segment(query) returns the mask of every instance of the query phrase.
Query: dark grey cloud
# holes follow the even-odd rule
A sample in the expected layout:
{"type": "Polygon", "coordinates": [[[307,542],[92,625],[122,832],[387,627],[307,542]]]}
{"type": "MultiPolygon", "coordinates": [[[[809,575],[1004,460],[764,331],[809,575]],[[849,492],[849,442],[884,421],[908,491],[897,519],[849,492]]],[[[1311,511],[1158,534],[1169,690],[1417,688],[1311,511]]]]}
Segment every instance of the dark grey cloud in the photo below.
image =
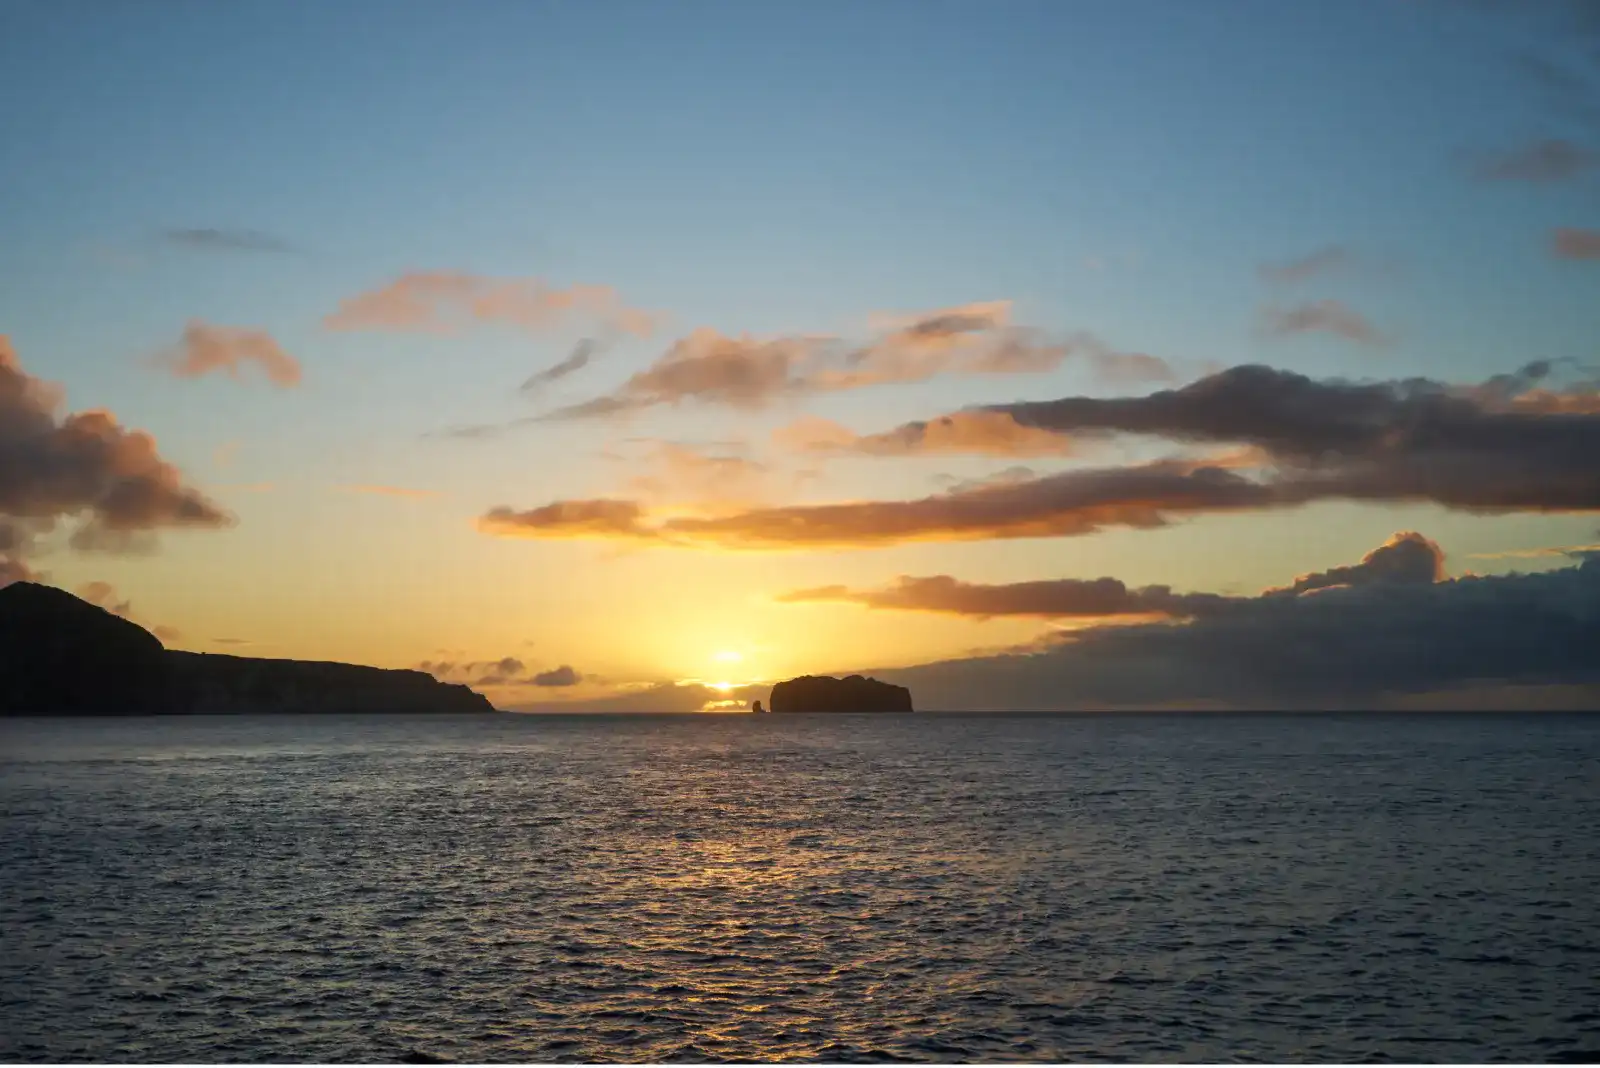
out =
{"type": "Polygon", "coordinates": [[[1282,338],[1311,333],[1328,333],[1361,345],[1378,345],[1384,341],[1384,335],[1364,316],[1339,300],[1325,299],[1288,308],[1270,307],[1263,311],[1261,317],[1261,330],[1269,337],[1282,338]]]}
{"type": "Polygon", "coordinates": [[[776,598],[782,603],[843,602],[874,608],[959,615],[982,620],[996,617],[1073,618],[1087,619],[1133,616],[1158,616],[1186,618],[1223,609],[1230,599],[1210,594],[1180,594],[1163,585],[1132,589],[1116,578],[1046,580],[992,585],[966,583],[947,575],[924,577],[902,576],[892,585],[883,589],[859,591],[838,585],[792,591],[776,598]]]}
{"type": "Polygon", "coordinates": [[[291,245],[274,237],[254,230],[205,227],[193,228],[171,228],[164,231],[162,236],[168,243],[194,251],[237,253],[286,253],[295,251],[291,245]]]}
{"type": "Polygon", "coordinates": [[[520,390],[525,393],[534,392],[553,382],[578,371],[588,365],[599,349],[597,342],[585,338],[577,344],[568,356],[556,364],[531,376],[521,384],[520,390]]]}
{"type": "Polygon", "coordinates": [[[509,656],[493,661],[479,661],[465,662],[423,660],[415,668],[441,680],[466,681],[474,686],[513,687],[517,686],[552,687],[565,687],[577,685],[583,678],[571,665],[562,665],[554,669],[542,672],[532,672],[519,657],[509,656]]]}
{"type": "MultiPolygon", "coordinates": [[[[1492,380],[1493,388],[1460,388],[1423,378],[1362,383],[1320,379],[1257,365],[1232,368],[1178,389],[1126,398],[1073,397],[1052,401],[993,406],[1022,424],[1061,432],[1108,431],[1153,435],[1183,441],[1249,444],[1265,450],[1279,468],[1266,484],[1282,499],[1430,500],[1447,507],[1488,512],[1600,509],[1600,416],[1591,411],[1541,410],[1535,405],[1522,406],[1513,375],[1492,380]]],[[[1540,381],[1552,367],[1545,361],[1519,371],[1523,384],[1540,381]]]]}
{"type": "MultiPolygon", "coordinates": [[[[892,585],[877,590],[854,590],[838,585],[791,591],[775,598],[782,603],[835,602],[860,604],[869,608],[949,614],[981,619],[1000,617],[1029,617],[1049,619],[1087,619],[1146,616],[1186,619],[1217,615],[1249,605],[1253,599],[1202,593],[1178,593],[1163,584],[1134,589],[1116,578],[1040,580],[1005,584],[970,584],[948,575],[924,577],[902,576],[892,585]]],[[[1291,585],[1263,592],[1262,597],[1294,596],[1325,589],[1404,583],[1428,584],[1445,579],[1444,554],[1438,545],[1417,532],[1398,532],[1356,564],[1300,576],[1291,585]]]]}
{"type": "Polygon", "coordinates": [[[871,674],[912,688],[919,707],[934,709],[1062,709],[1148,706],[1204,702],[1250,707],[1369,708],[1395,695],[1448,692],[1477,687],[1598,685],[1600,675],[1600,560],[1590,559],[1576,567],[1536,574],[1419,582],[1404,572],[1364,584],[1326,588],[1301,596],[1264,595],[1182,623],[1139,624],[1081,631],[1049,651],[953,660],[900,670],[869,669],[871,674]]]}
{"type": "Polygon", "coordinates": [[[1383,545],[1366,554],[1360,563],[1299,576],[1288,586],[1268,591],[1269,594],[1295,595],[1337,587],[1397,583],[1429,584],[1445,579],[1444,556],[1442,549],[1434,542],[1417,532],[1402,532],[1394,535],[1383,545]]]}
{"type": "Polygon", "coordinates": [[[536,674],[530,679],[533,685],[541,687],[568,687],[576,685],[581,681],[581,677],[571,665],[562,665],[556,669],[536,674]]]}

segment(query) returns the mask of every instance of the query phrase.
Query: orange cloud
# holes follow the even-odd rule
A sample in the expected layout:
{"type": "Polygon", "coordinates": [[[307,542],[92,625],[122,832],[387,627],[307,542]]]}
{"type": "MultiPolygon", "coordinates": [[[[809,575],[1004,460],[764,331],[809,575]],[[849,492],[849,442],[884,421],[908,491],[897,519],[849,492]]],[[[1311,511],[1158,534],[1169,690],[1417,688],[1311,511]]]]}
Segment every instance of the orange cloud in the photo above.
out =
{"type": "Polygon", "coordinates": [[[500,323],[532,332],[550,328],[570,316],[579,315],[597,319],[613,329],[643,337],[652,333],[656,324],[652,314],[624,305],[611,287],[579,285],[564,289],[553,288],[540,279],[497,279],[460,272],[408,272],[381,287],[341,301],[337,310],[324,319],[325,328],[338,331],[451,332],[471,323],[500,323]]]}
{"type": "Polygon", "coordinates": [[[981,410],[963,410],[931,420],[908,423],[888,432],[861,436],[836,423],[816,417],[805,417],[774,432],[774,441],[792,451],[891,457],[931,454],[965,454],[1010,457],[1069,456],[1079,450],[1073,438],[1049,430],[1023,426],[1007,413],[981,410]]]}
{"type": "Polygon", "coordinates": [[[245,364],[254,362],[274,385],[285,388],[299,385],[302,375],[300,364],[280,347],[265,330],[214,325],[192,319],[187,325],[180,342],[161,356],[159,362],[180,378],[197,378],[218,370],[238,379],[245,364]]]}
{"type": "Polygon", "coordinates": [[[1145,528],[1166,525],[1169,515],[1266,507],[1287,503],[1274,488],[1216,468],[1194,469],[1193,463],[1163,462],[1138,467],[1067,472],[1040,478],[976,486],[914,500],[759,508],[719,517],[676,517],[652,520],[636,502],[619,500],[563,501],[521,513],[501,506],[480,518],[479,529],[488,534],[517,537],[621,539],[669,545],[745,549],[808,549],[867,547],[919,541],[956,541],[1079,535],[1114,526],[1145,528]]]}
{"type": "Polygon", "coordinates": [[[679,443],[663,441],[654,443],[643,461],[648,472],[629,479],[629,491],[656,501],[690,502],[704,508],[751,503],[764,498],[770,470],[766,465],[739,455],[725,452],[707,452],[679,443]]]}
{"type": "Polygon", "coordinates": [[[19,363],[8,339],[0,334],[0,515],[36,524],[76,517],[80,522],[71,539],[76,548],[118,549],[132,547],[133,536],[163,527],[226,527],[234,520],[202,494],[186,485],[179,470],[159,455],[154,437],[143,431],[124,428],[110,412],[93,410],[57,416],[62,391],[28,376],[19,363]]]}
{"type": "Polygon", "coordinates": [[[921,382],[939,375],[1019,374],[1052,371],[1070,357],[1082,358],[1104,379],[1120,382],[1170,380],[1174,375],[1165,361],[1144,354],[1116,352],[1091,335],[1079,334],[1059,342],[1047,341],[1039,332],[1007,325],[1010,302],[994,301],[939,310],[906,320],[895,319],[886,333],[865,346],[853,347],[836,337],[796,336],[762,339],[748,335],[730,336],[702,327],[680,340],[652,366],[634,375],[613,393],[551,412],[545,419],[562,419],[607,416],[689,401],[756,410],[783,398],[883,385],[921,382]]]}
{"type": "Polygon", "coordinates": [[[435,498],[441,495],[438,491],[413,489],[386,485],[358,484],[338,487],[344,492],[367,495],[373,495],[416,500],[435,498]]]}

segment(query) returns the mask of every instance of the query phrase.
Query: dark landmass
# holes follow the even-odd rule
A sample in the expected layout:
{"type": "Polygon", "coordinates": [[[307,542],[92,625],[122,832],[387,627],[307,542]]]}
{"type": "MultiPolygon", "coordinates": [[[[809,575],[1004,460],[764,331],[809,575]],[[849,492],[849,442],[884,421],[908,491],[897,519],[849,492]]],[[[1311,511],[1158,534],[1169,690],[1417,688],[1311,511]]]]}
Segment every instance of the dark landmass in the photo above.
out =
{"type": "Polygon", "coordinates": [[[324,713],[377,712],[466,713],[495,711],[490,701],[465,685],[443,683],[422,671],[385,669],[340,663],[256,658],[167,650],[155,636],[138,625],[54,587],[20,581],[0,589],[0,715],[128,715],[174,713],[324,713]]]}
{"type": "Polygon", "coordinates": [[[910,690],[906,688],[859,675],[852,675],[842,679],[828,676],[804,676],[775,684],[770,695],[770,713],[805,712],[913,712],[910,690]]]}

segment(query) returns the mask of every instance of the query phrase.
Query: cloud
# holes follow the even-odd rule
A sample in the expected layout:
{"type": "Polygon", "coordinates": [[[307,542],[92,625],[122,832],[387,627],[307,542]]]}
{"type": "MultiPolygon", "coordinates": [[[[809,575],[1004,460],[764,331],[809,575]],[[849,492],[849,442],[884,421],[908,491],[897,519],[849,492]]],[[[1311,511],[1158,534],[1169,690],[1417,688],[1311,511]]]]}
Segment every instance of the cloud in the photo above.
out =
{"type": "Polygon", "coordinates": [[[61,391],[27,375],[20,365],[8,340],[0,335],[0,516],[36,525],[74,517],[80,523],[71,538],[78,547],[128,547],[130,537],[168,527],[222,528],[231,525],[233,519],[198,491],[186,486],[179,471],[159,455],[154,438],[146,432],[124,428],[109,411],[93,410],[57,416],[62,399],[61,391]]]}
{"type": "Polygon", "coordinates": [[[520,387],[521,392],[534,392],[555,381],[584,368],[591,360],[597,349],[597,344],[593,340],[585,339],[579,342],[568,356],[558,363],[529,377],[520,387]]]}
{"type": "Polygon", "coordinates": [[[510,537],[616,539],[668,545],[754,549],[810,549],[863,547],[921,541],[959,541],[1081,535],[1116,526],[1159,527],[1179,514],[1270,507],[1283,502],[1273,489],[1223,470],[1166,461],[1137,467],[1066,472],[1022,482],[988,485],[911,500],[762,508],[716,517],[679,516],[652,522],[638,503],[620,500],[563,501],[525,512],[497,507],[479,520],[480,531],[510,537]]]}
{"type": "Polygon", "coordinates": [[[545,419],[560,420],[605,417],[689,402],[757,411],[784,399],[877,386],[923,382],[940,375],[990,375],[1038,373],[1054,370],[1070,357],[1081,359],[1102,379],[1119,383],[1173,380],[1174,374],[1167,362],[1146,354],[1117,351],[1087,333],[1052,342],[1037,331],[1008,325],[1010,302],[994,301],[938,310],[911,318],[876,319],[881,335],[865,345],[854,346],[837,337],[813,336],[760,337],[727,335],[701,327],[678,341],[652,365],[633,375],[612,393],[551,412],[545,419]]]}
{"type": "Polygon", "coordinates": [[[1593,152],[1569,141],[1558,139],[1544,139],[1515,150],[1491,154],[1475,161],[1472,168],[1475,177],[1487,181],[1550,183],[1572,179],[1600,165],[1600,157],[1593,152]]]}
{"type": "Polygon", "coordinates": [[[1593,260],[1600,259],[1600,230],[1595,230],[1576,228],[1562,228],[1554,231],[1551,244],[1552,252],[1557,258],[1572,260],[1593,260]]]}
{"type": "Polygon", "coordinates": [[[149,623],[134,612],[131,600],[122,598],[111,583],[96,580],[82,585],[75,592],[78,597],[113,614],[142,626],[164,643],[179,640],[182,636],[176,628],[149,623]]]}
{"type": "Polygon", "coordinates": [[[1578,412],[1550,413],[1550,404],[1523,405],[1528,388],[1552,371],[1547,361],[1476,387],[1456,387],[1424,378],[1358,383],[1335,379],[1322,381],[1254,364],[1232,368],[1178,389],[1129,398],[1076,398],[996,406],[1022,424],[1067,433],[1115,431],[1194,442],[1226,442],[1259,447],[1279,466],[1269,484],[1281,498],[1426,501],[1471,512],[1584,511],[1600,507],[1600,418],[1578,412]]]}
{"type": "Polygon", "coordinates": [[[1443,550],[1435,543],[1417,532],[1399,532],[1382,545],[1365,555],[1360,563],[1299,576],[1290,586],[1268,590],[1269,594],[1295,595],[1340,586],[1363,586],[1378,583],[1433,583],[1445,579],[1443,550]]]}
{"type": "Polygon", "coordinates": [[[1227,610],[1176,623],[1146,623],[1073,632],[1049,651],[953,660],[897,670],[870,670],[877,676],[912,688],[919,707],[938,709],[1061,709],[1156,706],[1208,702],[1225,707],[1307,708],[1368,708],[1386,705],[1394,696],[1512,685],[1594,685],[1600,682],[1600,663],[1593,655],[1600,633],[1600,560],[1586,560],[1581,566],[1536,574],[1421,582],[1404,571],[1364,585],[1325,588],[1313,596],[1265,596],[1235,600],[1227,610]]]}
{"type": "Polygon", "coordinates": [[[562,665],[555,669],[534,675],[531,680],[533,685],[541,687],[568,687],[577,685],[581,680],[581,676],[569,665],[562,665]]]}
{"type": "Polygon", "coordinates": [[[656,534],[642,524],[645,512],[636,502],[612,499],[558,501],[542,507],[520,512],[504,506],[493,508],[479,519],[477,525],[481,532],[497,535],[562,539],[653,539],[656,534]]]}
{"type": "Polygon", "coordinates": [[[76,592],[80,598],[117,615],[126,617],[131,611],[131,601],[118,601],[116,592],[112,584],[102,581],[93,581],[81,587],[76,592]]]}
{"type": "Polygon", "coordinates": [[[571,419],[609,416],[659,405],[673,405],[689,400],[751,410],[762,408],[780,396],[798,394],[808,387],[793,372],[809,360],[824,342],[805,338],[756,339],[749,336],[730,337],[702,327],[676,343],[651,366],[631,376],[615,393],[551,412],[548,419],[571,419]]]}
{"type": "Polygon", "coordinates": [[[1581,545],[1532,548],[1468,554],[1469,558],[1476,559],[1536,559],[1558,557],[1583,558],[1600,553],[1600,544],[1587,544],[1581,545]]]}
{"type": "Polygon", "coordinates": [[[407,272],[382,287],[342,300],[337,310],[324,319],[325,328],[336,331],[455,332],[465,325],[495,323],[535,332],[548,329],[575,315],[602,322],[612,330],[648,337],[656,325],[653,315],[624,305],[611,287],[578,285],[565,289],[553,288],[540,279],[499,279],[458,272],[407,272]]]}
{"type": "Polygon", "coordinates": [[[1046,580],[996,585],[969,584],[947,575],[924,577],[900,576],[893,585],[881,590],[854,591],[840,585],[792,591],[775,598],[782,603],[829,602],[853,603],[872,608],[948,614],[984,619],[999,617],[1030,617],[1052,619],[1162,616],[1183,619],[1219,609],[1231,599],[1211,594],[1176,594],[1166,585],[1132,589],[1116,578],[1046,580]]]}
{"type": "Polygon", "coordinates": [[[441,496],[440,491],[413,489],[395,486],[366,484],[355,484],[336,487],[342,492],[365,495],[371,495],[413,500],[422,500],[435,498],[441,496]]]}
{"type": "Polygon", "coordinates": [[[494,661],[459,662],[422,660],[415,668],[432,675],[442,681],[466,681],[474,686],[491,687],[511,687],[528,686],[544,688],[575,687],[583,678],[571,665],[563,665],[544,672],[531,672],[519,657],[508,656],[494,661]]]}
{"type": "Polygon", "coordinates": [[[33,582],[38,580],[38,576],[23,560],[7,555],[0,555],[0,589],[17,582],[33,582]]]}
{"type": "Polygon", "coordinates": [[[1430,502],[1447,508],[1478,513],[1600,511],[1600,416],[1521,405],[1528,389],[1551,371],[1546,362],[1478,386],[1459,387],[1424,379],[1359,383],[1323,380],[1257,365],[1234,367],[1180,388],[1137,397],[1072,397],[975,409],[1006,414],[1020,425],[1063,435],[1121,433],[1154,436],[1180,442],[1241,446],[1224,455],[1111,468],[1074,470],[1003,484],[965,488],[918,499],[755,508],[721,516],[652,517],[637,501],[621,499],[561,501],[525,512],[499,506],[479,520],[480,531],[501,536],[616,539],[667,545],[757,549],[851,548],[902,543],[1083,535],[1112,527],[1155,528],[1187,515],[1293,507],[1324,500],[1430,502]]]}
{"type": "Polygon", "coordinates": [[[733,504],[747,504],[764,499],[771,471],[765,464],[725,451],[708,451],[678,442],[650,442],[651,447],[641,462],[645,472],[628,481],[628,491],[659,502],[695,505],[702,509],[733,504]]]}
{"type": "Polygon", "coordinates": [[[302,373],[300,364],[280,347],[265,330],[212,325],[192,319],[186,326],[181,341],[158,358],[159,363],[181,379],[201,377],[214,371],[225,371],[230,377],[239,378],[245,363],[256,363],[273,384],[285,388],[300,384],[302,373]]]}
{"type": "Polygon", "coordinates": [[[163,231],[162,237],[169,243],[189,250],[209,252],[284,253],[295,251],[292,247],[283,241],[253,230],[210,228],[173,228],[163,231]]]}
{"type": "Polygon", "coordinates": [[[1261,319],[1262,330],[1267,336],[1282,338],[1304,333],[1321,332],[1330,333],[1362,345],[1377,345],[1382,343],[1384,337],[1365,317],[1338,300],[1325,299],[1289,308],[1268,308],[1263,311],[1261,319]]]}
{"type": "Polygon", "coordinates": [[[774,439],[781,447],[800,452],[890,457],[942,454],[957,454],[1008,457],[1056,457],[1073,455],[1079,451],[1078,443],[1065,435],[1021,425],[1005,412],[970,410],[957,412],[931,420],[908,423],[888,432],[861,436],[836,423],[815,417],[805,417],[774,432],[774,439]]]}
{"type": "Polygon", "coordinates": [[[1297,259],[1279,263],[1261,265],[1257,270],[1264,281],[1281,284],[1296,284],[1321,275],[1334,272],[1349,266],[1353,260],[1351,252],[1342,245],[1328,245],[1297,259]]]}

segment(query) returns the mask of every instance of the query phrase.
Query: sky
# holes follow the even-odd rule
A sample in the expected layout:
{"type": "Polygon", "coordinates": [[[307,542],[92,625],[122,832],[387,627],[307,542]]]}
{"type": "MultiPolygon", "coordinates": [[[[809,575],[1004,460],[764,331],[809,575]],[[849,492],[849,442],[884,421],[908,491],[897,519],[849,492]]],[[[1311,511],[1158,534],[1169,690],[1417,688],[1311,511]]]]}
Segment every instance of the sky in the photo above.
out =
{"type": "Polygon", "coordinates": [[[1587,655],[1600,630],[1600,267],[1600,6],[1592,0],[964,0],[777,3],[350,0],[9,0],[0,24],[0,581],[31,577],[73,590],[154,630],[173,648],[421,668],[518,710],[734,709],[790,675],[861,670],[910,685],[929,708],[1593,706],[1600,677],[1587,655]]]}

